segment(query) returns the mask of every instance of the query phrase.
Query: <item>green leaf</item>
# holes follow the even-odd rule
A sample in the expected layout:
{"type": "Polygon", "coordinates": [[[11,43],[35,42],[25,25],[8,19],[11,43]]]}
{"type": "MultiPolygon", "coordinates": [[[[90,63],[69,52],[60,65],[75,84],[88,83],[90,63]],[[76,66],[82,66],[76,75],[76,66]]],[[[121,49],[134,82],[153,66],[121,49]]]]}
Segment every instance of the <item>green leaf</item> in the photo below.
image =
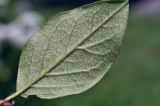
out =
{"type": "Polygon", "coordinates": [[[70,11],[64,12],[55,16],[46,23],[28,42],[22,53],[20,60],[18,75],[17,84],[17,93],[21,94],[23,97],[27,97],[30,95],[36,95],[41,98],[48,98],[48,99],[60,97],[68,95],[77,94],[83,92],[87,90],[96,84],[105,74],[109,69],[116,58],[118,54],[121,43],[126,27],[128,15],[128,2],[124,1],[119,2],[111,1],[100,1],[70,11]]]}

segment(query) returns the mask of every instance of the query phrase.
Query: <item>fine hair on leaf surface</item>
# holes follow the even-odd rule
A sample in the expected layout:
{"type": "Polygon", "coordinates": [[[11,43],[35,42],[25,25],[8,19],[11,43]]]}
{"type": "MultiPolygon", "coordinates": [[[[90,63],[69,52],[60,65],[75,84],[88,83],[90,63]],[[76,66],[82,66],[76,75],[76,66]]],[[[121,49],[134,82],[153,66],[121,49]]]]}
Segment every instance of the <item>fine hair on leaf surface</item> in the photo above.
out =
{"type": "Polygon", "coordinates": [[[104,0],[102,1],[98,1],[91,4],[87,5],[68,11],[59,14],[50,19],[36,34],[27,42],[26,46],[23,50],[22,54],[20,58],[17,81],[17,92],[6,99],[7,101],[19,95],[26,97],[31,95],[35,95],[41,98],[49,99],[61,97],[74,94],[78,94],[87,90],[95,85],[107,72],[116,58],[119,52],[120,47],[126,27],[127,23],[128,15],[128,1],[111,1],[104,0]]]}

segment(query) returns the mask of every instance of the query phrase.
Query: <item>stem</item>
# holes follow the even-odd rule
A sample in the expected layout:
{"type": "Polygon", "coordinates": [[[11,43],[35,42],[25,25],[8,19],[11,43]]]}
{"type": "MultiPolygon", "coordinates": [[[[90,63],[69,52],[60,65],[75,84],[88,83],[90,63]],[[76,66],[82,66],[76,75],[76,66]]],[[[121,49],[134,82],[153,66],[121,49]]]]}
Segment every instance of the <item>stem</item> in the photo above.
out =
{"type": "Polygon", "coordinates": [[[0,106],[6,101],[10,101],[11,100],[20,94],[21,93],[17,92],[13,94],[4,99],[5,100],[0,101],[0,106]]]}
{"type": "Polygon", "coordinates": [[[4,103],[4,101],[0,101],[0,106],[4,103]]]}
{"type": "Polygon", "coordinates": [[[0,106],[6,101],[9,101],[13,99],[25,91],[24,89],[21,90],[16,92],[4,99],[5,100],[0,101],[0,106]]]}

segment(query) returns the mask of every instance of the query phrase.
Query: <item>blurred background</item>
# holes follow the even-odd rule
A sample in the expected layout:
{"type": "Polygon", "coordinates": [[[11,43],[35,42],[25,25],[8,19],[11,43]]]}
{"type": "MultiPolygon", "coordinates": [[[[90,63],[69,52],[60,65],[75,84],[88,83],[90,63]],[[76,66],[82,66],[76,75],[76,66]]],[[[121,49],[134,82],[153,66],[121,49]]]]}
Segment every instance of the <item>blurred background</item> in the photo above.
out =
{"type": "MultiPolygon", "coordinates": [[[[39,99],[34,96],[30,97],[29,99],[25,99],[21,97],[16,97],[16,105],[19,106],[71,106],[160,106],[160,0],[130,0],[130,12],[128,25],[126,33],[123,41],[123,45],[121,49],[120,55],[117,60],[108,73],[95,87],[88,91],[82,94],[51,100],[43,100],[39,99]]],[[[62,11],[68,10],[89,3],[96,1],[97,0],[0,0],[0,98],[4,98],[15,91],[16,78],[18,67],[19,58],[22,50],[28,38],[30,38],[35,31],[47,20],[52,16],[62,11]]]]}

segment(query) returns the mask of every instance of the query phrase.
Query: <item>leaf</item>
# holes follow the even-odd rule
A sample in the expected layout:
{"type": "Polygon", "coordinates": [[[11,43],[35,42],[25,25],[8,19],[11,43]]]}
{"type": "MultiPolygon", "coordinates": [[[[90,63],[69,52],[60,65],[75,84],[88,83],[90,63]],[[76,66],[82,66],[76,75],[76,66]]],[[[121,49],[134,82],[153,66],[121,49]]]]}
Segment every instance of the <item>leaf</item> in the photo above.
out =
{"type": "Polygon", "coordinates": [[[77,94],[83,92],[87,90],[96,84],[105,74],[109,69],[116,58],[118,54],[121,43],[126,27],[128,15],[128,2],[124,1],[119,2],[111,1],[100,1],[79,8],[56,15],[45,24],[28,42],[22,53],[20,60],[18,75],[17,84],[17,92],[24,97],[28,97],[30,95],[36,95],[41,98],[48,98],[48,99],[60,97],[68,95],[77,94]]]}

